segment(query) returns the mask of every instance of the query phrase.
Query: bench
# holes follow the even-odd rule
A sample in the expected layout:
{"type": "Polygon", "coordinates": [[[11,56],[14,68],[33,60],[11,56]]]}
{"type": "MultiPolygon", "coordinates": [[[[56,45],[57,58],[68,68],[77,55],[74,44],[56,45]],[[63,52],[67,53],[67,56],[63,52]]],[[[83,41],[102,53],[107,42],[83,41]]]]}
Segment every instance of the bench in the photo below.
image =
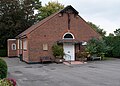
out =
{"type": "Polygon", "coordinates": [[[46,62],[52,62],[53,61],[51,57],[47,56],[42,56],[44,57],[40,57],[40,59],[41,63],[46,62]]]}

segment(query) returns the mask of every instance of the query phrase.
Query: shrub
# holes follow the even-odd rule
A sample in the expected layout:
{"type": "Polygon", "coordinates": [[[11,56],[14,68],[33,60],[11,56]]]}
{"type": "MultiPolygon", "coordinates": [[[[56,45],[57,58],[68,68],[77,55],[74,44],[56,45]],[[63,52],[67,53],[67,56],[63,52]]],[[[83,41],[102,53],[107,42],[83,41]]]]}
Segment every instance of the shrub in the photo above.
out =
{"type": "Polygon", "coordinates": [[[106,45],[105,41],[101,39],[96,39],[94,38],[90,40],[89,41],[87,45],[85,50],[91,54],[92,55],[96,54],[98,56],[102,56],[103,59],[103,54],[104,54],[111,49],[111,47],[106,45]]]}
{"type": "Polygon", "coordinates": [[[0,56],[2,57],[6,57],[7,55],[7,49],[0,49],[0,56]]]}
{"type": "Polygon", "coordinates": [[[88,52],[80,52],[80,51],[76,53],[76,56],[79,60],[85,62],[83,61],[87,60],[87,58],[89,54],[88,52]]]}
{"type": "Polygon", "coordinates": [[[6,80],[10,81],[13,86],[16,86],[16,80],[15,80],[11,78],[7,78],[6,80]]]}
{"type": "Polygon", "coordinates": [[[13,79],[1,79],[0,82],[0,86],[16,86],[16,81],[13,79]]]}
{"type": "Polygon", "coordinates": [[[0,57],[0,79],[6,78],[7,74],[7,66],[6,62],[2,59],[0,57]]]}
{"type": "Polygon", "coordinates": [[[64,50],[61,46],[57,45],[53,45],[52,48],[53,54],[55,57],[58,56],[62,56],[63,58],[64,54],[64,50]]]}

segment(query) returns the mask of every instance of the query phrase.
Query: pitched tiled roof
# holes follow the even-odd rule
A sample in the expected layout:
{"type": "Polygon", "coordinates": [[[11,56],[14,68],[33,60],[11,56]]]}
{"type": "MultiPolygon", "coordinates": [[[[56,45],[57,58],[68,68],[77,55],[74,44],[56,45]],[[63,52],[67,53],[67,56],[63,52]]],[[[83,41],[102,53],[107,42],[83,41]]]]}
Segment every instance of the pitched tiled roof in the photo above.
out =
{"type": "Polygon", "coordinates": [[[79,13],[70,5],[68,5],[68,6],[61,10],[53,14],[42,20],[34,25],[33,25],[29,28],[20,34],[15,38],[18,38],[24,36],[25,36],[30,33],[38,27],[40,26],[52,18],[59,13],[63,13],[68,9],[72,9],[76,15],[77,14],[79,13]]]}
{"type": "Polygon", "coordinates": [[[19,37],[24,36],[28,34],[34,30],[38,27],[40,26],[53,17],[59,13],[59,12],[56,13],[42,20],[34,25],[33,25],[20,34],[16,37],[19,37]]]}

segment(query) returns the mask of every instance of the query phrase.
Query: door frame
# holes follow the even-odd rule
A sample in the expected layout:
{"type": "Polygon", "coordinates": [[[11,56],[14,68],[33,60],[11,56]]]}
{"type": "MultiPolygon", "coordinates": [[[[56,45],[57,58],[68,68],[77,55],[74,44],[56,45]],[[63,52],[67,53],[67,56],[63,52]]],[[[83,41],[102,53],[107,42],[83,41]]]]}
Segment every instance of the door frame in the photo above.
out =
{"type": "Polygon", "coordinates": [[[66,51],[63,52],[68,55],[64,55],[64,59],[65,59],[65,61],[75,61],[75,45],[73,43],[63,43],[63,48],[64,50],[67,50],[67,49],[65,49],[67,45],[68,44],[68,46],[69,48],[68,49],[72,49],[72,50],[70,50],[71,54],[69,54],[69,51],[67,51],[68,53],[66,53],[66,51]],[[70,47],[69,45],[72,45],[71,48],[70,47]],[[71,57],[70,57],[71,56],[71,57]],[[68,57],[68,58],[67,57],[68,57]]]}

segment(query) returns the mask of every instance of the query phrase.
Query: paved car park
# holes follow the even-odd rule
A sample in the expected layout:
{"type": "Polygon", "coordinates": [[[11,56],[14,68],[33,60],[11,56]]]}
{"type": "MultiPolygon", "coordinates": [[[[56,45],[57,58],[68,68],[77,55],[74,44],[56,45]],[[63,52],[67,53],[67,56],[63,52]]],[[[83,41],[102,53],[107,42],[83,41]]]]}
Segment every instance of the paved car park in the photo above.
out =
{"type": "Polygon", "coordinates": [[[96,61],[88,62],[87,64],[73,65],[68,66],[63,64],[54,64],[56,63],[48,64],[27,64],[23,62],[19,61],[19,59],[17,58],[4,58],[8,65],[8,77],[16,79],[18,86],[120,86],[120,59],[115,59],[103,61],[96,61]]]}

